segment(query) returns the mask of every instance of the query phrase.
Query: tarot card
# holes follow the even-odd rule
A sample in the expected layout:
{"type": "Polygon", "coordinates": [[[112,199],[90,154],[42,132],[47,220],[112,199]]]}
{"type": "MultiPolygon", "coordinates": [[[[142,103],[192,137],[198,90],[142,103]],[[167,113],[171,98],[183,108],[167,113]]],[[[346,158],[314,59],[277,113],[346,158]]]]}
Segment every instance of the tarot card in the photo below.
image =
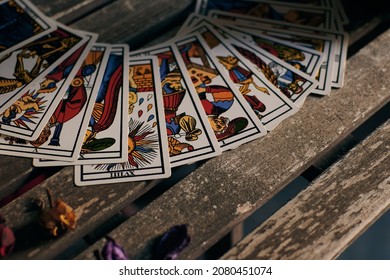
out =
{"type": "Polygon", "coordinates": [[[224,151],[248,142],[265,135],[266,130],[258,118],[245,99],[246,95],[242,95],[238,89],[227,75],[223,67],[213,55],[203,38],[199,35],[190,35],[175,42],[180,52],[181,56],[177,56],[177,61],[180,68],[187,70],[188,75],[183,75],[183,79],[187,80],[187,84],[194,84],[189,89],[189,93],[199,97],[210,124],[223,152],[224,151]]]}
{"type": "Polygon", "coordinates": [[[197,5],[196,12],[204,15],[208,15],[210,11],[215,10],[229,12],[239,14],[244,14],[250,17],[267,19],[292,23],[298,25],[305,25],[331,29],[335,28],[335,23],[332,10],[324,7],[308,7],[304,5],[281,2],[262,0],[229,1],[223,0],[209,0],[207,1],[198,1],[197,5]]]}
{"type": "Polygon", "coordinates": [[[292,3],[304,5],[311,6],[320,6],[327,7],[327,4],[328,0],[272,0],[273,2],[277,2],[292,3]]]}
{"type": "Polygon", "coordinates": [[[293,102],[280,92],[276,85],[270,81],[248,61],[229,43],[234,41],[229,39],[216,31],[209,23],[203,23],[192,30],[195,32],[199,32],[211,50],[211,54],[216,57],[222,68],[244,97],[252,109],[260,119],[267,130],[273,130],[281,121],[295,113],[297,109],[293,102]]]}
{"type": "MultiPolygon", "coordinates": [[[[220,16],[218,12],[212,12],[213,19],[195,14],[190,14],[177,36],[181,36],[185,33],[190,31],[194,26],[199,25],[203,22],[206,22],[227,28],[230,32],[250,43],[254,44],[258,47],[261,47],[273,54],[278,54],[277,48],[287,49],[291,51],[283,54],[294,53],[302,57],[303,55],[305,61],[299,60],[299,69],[312,77],[314,77],[320,82],[313,93],[324,95],[329,94],[331,89],[331,79],[324,78],[331,75],[333,67],[333,60],[329,60],[330,51],[333,50],[331,57],[334,57],[334,48],[329,47],[335,42],[330,38],[325,36],[315,35],[313,39],[309,38],[307,34],[303,33],[302,42],[291,36],[283,33],[294,33],[294,31],[287,29],[279,29],[270,24],[249,24],[246,20],[249,18],[245,16],[245,20],[240,20],[236,21],[233,17],[234,23],[230,20],[222,20],[225,16],[220,16]],[[314,43],[322,39],[326,41],[319,45],[314,43]],[[313,41],[313,44],[308,43],[313,41]]],[[[276,55],[280,58],[286,62],[295,65],[283,55],[276,55]]],[[[237,15],[229,13],[235,17],[237,15]]]]}
{"type": "Polygon", "coordinates": [[[1,57],[14,50],[32,41],[38,37],[48,33],[56,29],[56,27],[53,21],[43,15],[30,1],[24,0],[10,0],[0,2],[0,57],[1,57]]]}
{"type": "Polygon", "coordinates": [[[74,77],[98,36],[85,33],[89,40],[82,46],[72,53],[38,83],[34,83],[34,86],[13,104],[8,108],[4,112],[1,116],[0,123],[0,133],[9,136],[26,140],[35,141],[51,117],[58,104],[68,89],[69,84],[77,82],[74,77]]]}
{"type": "Polygon", "coordinates": [[[342,87],[344,82],[345,70],[347,55],[349,37],[347,33],[308,26],[299,25],[295,25],[279,21],[249,17],[242,15],[217,11],[210,12],[210,17],[234,21],[234,25],[240,24],[244,24],[248,26],[252,26],[254,28],[262,28],[266,25],[275,29],[296,31],[301,33],[305,33],[309,37],[313,36],[314,39],[317,35],[330,37],[335,41],[332,45],[334,56],[329,58],[334,61],[332,71],[331,86],[338,88],[342,87]]]}
{"type": "Polygon", "coordinates": [[[107,62],[103,70],[103,75],[96,97],[91,114],[88,118],[88,123],[87,128],[84,134],[79,158],[75,161],[69,162],[54,161],[43,163],[44,159],[34,163],[40,166],[44,164],[56,166],[75,165],[85,164],[122,163],[127,162],[127,139],[128,129],[127,120],[128,94],[124,92],[124,88],[127,88],[128,78],[128,71],[123,71],[128,68],[128,45],[115,44],[117,45],[112,45],[107,62]]]}
{"type": "Polygon", "coordinates": [[[292,101],[298,106],[301,106],[306,98],[318,84],[316,80],[294,66],[287,63],[270,53],[258,47],[248,43],[231,33],[225,28],[216,25],[212,22],[206,19],[204,21],[213,26],[214,29],[221,33],[224,38],[224,41],[231,45],[233,52],[238,52],[241,61],[243,60],[248,62],[247,64],[250,68],[254,66],[251,71],[258,71],[267,79],[277,87],[279,91],[292,101]]]}
{"type": "Polygon", "coordinates": [[[0,112],[2,113],[13,104],[16,100],[20,98],[32,88],[36,82],[40,81],[67,57],[86,43],[90,39],[86,35],[59,24],[57,30],[53,31],[46,35],[40,37],[32,42],[27,44],[0,58],[0,112]]]}
{"type": "Polygon", "coordinates": [[[128,141],[128,160],[126,163],[108,164],[100,164],[75,166],[75,183],[79,186],[95,184],[104,184],[156,179],[169,177],[171,173],[169,158],[167,137],[165,125],[165,121],[158,61],[156,57],[145,57],[141,58],[132,58],[130,62],[129,73],[129,91],[128,124],[129,128],[128,141]]]}
{"type": "Polygon", "coordinates": [[[272,37],[266,35],[261,32],[232,26],[229,27],[225,26],[225,28],[228,28],[230,33],[240,37],[250,43],[265,50],[312,77],[316,77],[320,67],[324,56],[321,52],[282,40],[272,37]]]}
{"type": "Polygon", "coordinates": [[[37,159],[45,159],[43,166],[51,166],[54,160],[72,162],[78,158],[86,129],[103,73],[104,67],[107,61],[109,53],[109,48],[104,45],[99,44],[95,44],[88,53],[82,64],[78,66],[78,72],[73,76],[73,81],[68,87],[66,94],[62,96],[61,100],[55,109],[40,135],[32,141],[27,141],[16,137],[4,136],[0,136],[0,153],[26,157],[32,157],[37,162],[41,162],[37,159]]]}
{"type": "Polygon", "coordinates": [[[333,8],[336,12],[341,21],[341,23],[345,25],[349,23],[349,20],[345,11],[344,7],[342,3],[342,1],[334,0],[328,0],[328,3],[329,7],[333,8]]]}
{"type": "Polygon", "coordinates": [[[138,51],[130,54],[134,56],[153,55],[158,57],[165,118],[165,124],[167,133],[170,159],[171,166],[174,167],[198,161],[219,155],[221,152],[219,145],[198,97],[191,94],[189,91],[190,86],[183,77],[183,71],[178,65],[173,48],[175,47],[168,43],[165,45],[161,45],[138,51]]]}
{"type": "Polygon", "coordinates": [[[335,47],[331,48],[336,41],[328,36],[315,35],[294,31],[287,29],[278,29],[271,26],[264,25],[264,24],[256,26],[249,26],[244,23],[238,22],[234,22],[235,26],[229,25],[229,21],[224,21],[218,20],[218,23],[224,26],[229,26],[233,31],[234,29],[243,30],[244,34],[248,33],[252,34],[256,34],[256,38],[259,34],[263,34],[269,38],[281,39],[285,42],[290,42],[291,46],[296,46],[293,48],[297,48],[301,51],[304,51],[305,58],[311,56],[310,51],[307,54],[307,50],[310,50],[321,54],[323,58],[319,69],[315,68],[311,71],[309,65],[304,65],[303,69],[312,77],[314,76],[319,82],[316,88],[311,93],[322,95],[326,95],[330,94],[332,81],[331,77],[332,75],[334,60],[329,58],[334,58],[335,47]],[[309,71],[305,70],[309,68],[309,71]]]}
{"type": "Polygon", "coordinates": [[[180,36],[184,36],[190,32],[192,26],[193,28],[203,16],[197,13],[190,13],[175,35],[176,38],[180,38],[180,36]]]}

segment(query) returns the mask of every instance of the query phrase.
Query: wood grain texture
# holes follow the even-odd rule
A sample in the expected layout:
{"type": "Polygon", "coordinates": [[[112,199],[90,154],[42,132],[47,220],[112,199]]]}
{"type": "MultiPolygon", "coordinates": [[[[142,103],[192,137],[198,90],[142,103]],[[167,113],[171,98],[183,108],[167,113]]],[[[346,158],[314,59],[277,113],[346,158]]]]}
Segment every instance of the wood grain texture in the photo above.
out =
{"type": "MultiPolygon", "coordinates": [[[[198,169],[166,192],[153,202],[110,233],[111,237],[117,240],[125,249],[131,258],[150,258],[152,242],[174,224],[188,224],[192,240],[189,246],[179,257],[185,259],[195,259],[279,191],[325,153],[341,141],[354,129],[390,100],[390,81],[385,74],[390,64],[390,55],[383,46],[390,43],[390,29],[368,45],[348,61],[345,86],[329,96],[321,98],[309,98],[298,113],[283,122],[273,131],[266,136],[209,160],[198,169]]],[[[78,257],[80,259],[94,259],[93,251],[102,248],[105,240],[101,240],[78,257]]]]}
{"type": "Polygon", "coordinates": [[[53,0],[49,1],[41,0],[32,0],[33,3],[46,15],[53,19],[61,22],[67,24],[81,17],[90,13],[99,7],[106,5],[114,1],[115,0],[85,0],[81,1],[75,0],[69,0],[65,1],[61,0],[53,0]]]}
{"type": "Polygon", "coordinates": [[[335,164],[296,197],[278,211],[222,257],[222,259],[334,259],[380,216],[390,208],[390,120],[383,126],[379,128],[363,142],[353,149],[341,160],[335,164]]]}
{"type": "Polygon", "coordinates": [[[33,169],[31,163],[31,159],[23,158],[8,156],[0,155],[0,176],[1,180],[0,187],[0,200],[1,200],[21,186],[22,186],[25,181],[29,176],[33,169]]]}
{"type": "Polygon", "coordinates": [[[129,44],[131,50],[167,32],[173,26],[179,25],[192,8],[193,1],[189,0],[182,1],[174,0],[147,1],[139,0],[118,0],[113,3],[73,24],[73,27],[88,31],[99,33],[99,41],[109,43],[125,43],[129,44]]]}

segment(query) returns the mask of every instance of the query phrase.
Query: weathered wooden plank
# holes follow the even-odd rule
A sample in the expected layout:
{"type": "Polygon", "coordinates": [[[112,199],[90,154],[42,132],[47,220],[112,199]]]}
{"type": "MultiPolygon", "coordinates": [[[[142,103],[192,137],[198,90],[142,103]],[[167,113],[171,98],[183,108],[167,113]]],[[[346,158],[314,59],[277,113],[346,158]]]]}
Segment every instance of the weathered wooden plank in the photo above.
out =
{"type": "Polygon", "coordinates": [[[334,259],[377,219],[382,214],[390,207],[390,120],[383,126],[379,128],[363,142],[353,149],[341,160],[335,164],[315,181],[305,190],[273,215],[222,257],[222,259],[334,259]]]}
{"type": "MultiPolygon", "coordinates": [[[[390,100],[389,90],[390,82],[385,74],[390,63],[390,54],[382,47],[390,43],[390,30],[368,45],[348,61],[347,66],[348,72],[345,85],[341,90],[335,91],[329,96],[321,98],[308,98],[302,109],[292,117],[286,120],[267,136],[240,147],[233,151],[229,151],[216,158],[210,160],[183,180],[171,188],[148,206],[110,233],[110,236],[122,244],[131,258],[150,258],[150,244],[171,226],[183,223],[188,224],[192,242],[180,257],[184,259],[193,259],[197,257],[279,191],[325,153],[340,142],[354,129],[390,100]]],[[[94,258],[93,251],[102,247],[105,240],[101,240],[77,258],[84,259],[94,258]]]]}
{"type": "Polygon", "coordinates": [[[166,32],[173,26],[179,25],[192,8],[193,1],[189,0],[182,1],[162,0],[158,1],[128,0],[119,0],[77,22],[73,26],[80,29],[100,33],[99,41],[110,43],[129,43],[131,50],[138,47],[166,32]]]}
{"type": "Polygon", "coordinates": [[[1,200],[14,191],[23,184],[33,169],[31,163],[31,159],[23,158],[19,158],[8,156],[0,155],[0,176],[1,180],[0,185],[0,200],[1,200]]]}
{"type": "Polygon", "coordinates": [[[73,0],[69,0],[65,1],[61,0],[53,0],[49,2],[42,0],[32,0],[33,3],[46,15],[50,17],[63,23],[67,24],[74,21],[79,18],[90,13],[96,9],[103,6],[109,4],[115,0],[85,0],[81,1],[73,0]]]}

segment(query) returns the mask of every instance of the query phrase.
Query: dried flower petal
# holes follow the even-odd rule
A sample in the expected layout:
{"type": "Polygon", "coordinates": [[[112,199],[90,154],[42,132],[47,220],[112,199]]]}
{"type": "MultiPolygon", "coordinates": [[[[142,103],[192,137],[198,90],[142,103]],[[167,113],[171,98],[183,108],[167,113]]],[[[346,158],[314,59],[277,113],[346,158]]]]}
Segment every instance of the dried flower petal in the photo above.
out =
{"type": "Polygon", "coordinates": [[[155,256],[156,259],[176,259],[181,251],[186,247],[187,247],[190,242],[190,237],[188,234],[187,225],[177,225],[171,228],[165,233],[163,235],[160,240],[156,249],[155,256]]]}
{"type": "Polygon", "coordinates": [[[41,213],[39,222],[41,226],[49,232],[49,234],[55,237],[60,235],[62,233],[67,230],[74,230],[76,227],[76,216],[72,208],[60,199],[59,199],[54,202],[53,208],[47,210],[43,210],[41,213]]]}
{"type": "Polygon", "coordinates": [[[102,255],[103,259],[108,260],[127,260],[129,259],[124,250],[119,244],[115,242],[115,240],[107,236],[106,235],[107,242],[103,248],[102,251],[102,255]]]}
{"type": "Polygon", "coordinates": [[[13,251],[15,243],[15,237],[13,232],[10,228],[5,226],[4,224],[0,224],[0,257],[3,257],[8,255],[13,251]]]}

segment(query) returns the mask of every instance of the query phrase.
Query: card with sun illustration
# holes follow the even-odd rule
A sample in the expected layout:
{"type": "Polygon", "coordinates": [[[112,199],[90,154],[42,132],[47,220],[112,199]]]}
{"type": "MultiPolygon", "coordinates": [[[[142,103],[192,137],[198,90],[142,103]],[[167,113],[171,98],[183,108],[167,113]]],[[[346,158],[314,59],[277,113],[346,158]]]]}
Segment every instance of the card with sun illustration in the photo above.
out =
{"type": "Polygon", "coordinates": [[[159,71],[161,82],[162,96],[164,107],[165,123],[168,139],[168,144],[171,166],[174,167],[191,163],[216,156],[221,154],[221,149],[202,106],[197,94],[192,92],[193,88],[183,76],[187,74],[187,70],[180,67],[177,61],[177,57],[181,55],[174,44],[168,43],[163,44],[131,53],[132,57],[140,57],[148,55],[152,55],[158,57],[159,67],[159,71]]]}
{"type": "Polygon", "coordinates": [[[29,90],[2,113],[0,121],[0,134],[31,141],[36,140],[51,117],[58,104],[69,89],[69,85],[74,85],[79,81],[75,77],[80,67],[91,48],[96,41],[97,35],[85,33],[89,37],[89,41],[72,53],[54,69],[43,78],[35,83],[29,90]]]}
{"type": "Polygon", "coordinates": [[[128,137],[128,161],[123,163],[85,165],[75,166],[75,184],[81,186],[95,184],[103,184],[155,179],[166,178],[170,176],[171,172],[169,160],[168,146],[161,89],[158,62],[157,57],[144,57],[140,58],[132,58],[129,64],[129,82],[128,125],[129,130],[128,137]]]}

